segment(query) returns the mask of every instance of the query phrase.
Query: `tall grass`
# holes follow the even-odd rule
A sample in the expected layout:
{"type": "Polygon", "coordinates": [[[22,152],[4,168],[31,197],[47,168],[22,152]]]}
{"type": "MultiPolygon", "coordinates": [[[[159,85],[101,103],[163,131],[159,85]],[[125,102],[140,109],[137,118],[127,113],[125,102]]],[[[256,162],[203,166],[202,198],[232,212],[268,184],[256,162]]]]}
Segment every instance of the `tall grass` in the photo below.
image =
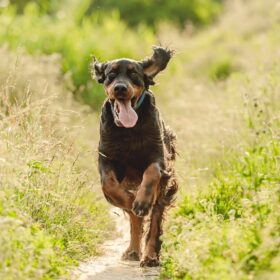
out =
{"type": "MultiPolygon", "coordinates": [[[[81,119],[87,119],[83,109],[73,101],[70,93],[65,92],[60,85],[56,85],[61,79],[60,75],[56,70],[58,66],[56,58],[31,58],[27,56],[15,56],[2,49],[0,55],[3,59],[1,65],[1,77],[3,81],[0,92],[0,188],[0,279],[51,279],[67,274],[66,266],[73,265],[79,260],[100,253],[99,245],[107,236],[107,232],[110,227],[107,217],[107,209],[100,197],[98,177],[96,173],[95,151],[96,143],[90,139],[90,145],[81,119]],[[33,82],[27,83],[29,77],[33,82]],[[47,84],[52,84],[48,89],[47,84]]],[[[91,122],[93,132],[96,125],[96,120],[93,116],[91,122]]]]}
{"type": "MultiPolygon", "coordinates": [[[[180,59],[182,64],[177,67],[176,78],[172,85],[167,80],[163,81],[157,91],[166,96],[160,99],[161,105],[178,133],[179,155],[177,166],[182,195],[178,200],[178,206],[168,220],[164,237],[163,262],[162,279],[278,279],[280,274],[279,219],[279,170],[280,158],[279,133],[280,129],[279,114],[280,98],[279,61],[279,14],[274,1],[248,1],[246,5],[238,1],[234,1],[216,25],[190,39],[178,36],[174,31],[172,40],[181,48],[180,59]],[[223,56],[232,70],[220,77],[212,74],[223,68],[223,56]],[[183,82],[182,72],[187,73],[183,82]],[[247,20],[249,24],[240,24],[247,20]],[[176,94],[172,99],[171,92],[176,94]]],[[[165,41],[170,40],[163,31],[161,36],[165,41]]]]}
{"type": "MultiPolygon", "coordinates": [[[[174,279],[279,279],[280,271],[279,261],[280,257],[279,235],[280,223],[279,192],[280,179],[279,174],[280,156],[280,126],[279,111],[274,111],[271,102],[267,103],[267,98],[279,100],[280,96],[277,91],[279,85],[277,82],[277,88],[272,88],[267,84],[268,96],[259,96],[258,104],[253,100],[248,102],[244,113],[248,124],[246,141],[234,151],[227,153],[223,160],[219,161],[214,169],[213,180],[195,195],[185,194],[168,227],[168,233],[164,238],[165,250],[162,276],[167,276],[174,279]]],[[[268,75],[268,80],[274,75],[268,75]]]]}

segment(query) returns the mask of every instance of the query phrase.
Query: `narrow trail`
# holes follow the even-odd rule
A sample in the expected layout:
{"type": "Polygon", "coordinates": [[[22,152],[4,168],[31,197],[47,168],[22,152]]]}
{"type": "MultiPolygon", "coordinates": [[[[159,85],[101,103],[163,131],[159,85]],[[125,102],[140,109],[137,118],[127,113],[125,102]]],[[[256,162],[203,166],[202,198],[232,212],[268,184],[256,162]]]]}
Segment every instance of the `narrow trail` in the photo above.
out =
{"type": "Polygon", "coordinates": [[[78,267],[75,273],[79,275],[79,280],[128,280],[132,279],[139,280],[152,280],[156,279],[159,275],[159,268],[140,268],[139,262],[131,261],[122,261],[121,256],[123,252],[127,247],[129,242],[130,227],[128,218],[125,216],[121,210],[116,208],[111,210],[111,214],[112,218],[116,221],[117,229],[119,237],[113,240],[109,240],[104,243],[103,246],[104,255],[96,257],[86,262],[81,263],[78,267]]]}

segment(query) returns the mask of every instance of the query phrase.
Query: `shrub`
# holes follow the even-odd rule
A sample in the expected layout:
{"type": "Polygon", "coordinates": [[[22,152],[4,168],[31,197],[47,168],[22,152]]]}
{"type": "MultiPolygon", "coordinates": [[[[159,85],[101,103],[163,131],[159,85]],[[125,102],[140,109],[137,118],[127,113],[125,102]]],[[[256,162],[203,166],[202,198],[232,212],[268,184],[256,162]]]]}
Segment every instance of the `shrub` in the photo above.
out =
{"type": "Polygon", "coordinates": [[[235,70],[235,68],[231,59],[227,58],[218,58],[217,61],[213,62],[210,66],[209,73],[209,77],[213,80],[224,80],[229,77],[231,73],[235,70]]]}
{"type": "MultiPolygon", "coordinates": [[[[186,1],[182,0],[178,1],[156,0],[145,1],[137,0],[130,1],[130,0],[117,1],[111,0],[84,0],[79,2],[79,5],[83,7],[84,12],[83,16],[97,13],[101,13],[106,17],[111,11],[117,11],[120,15],[123,21],[127,22],[130,26],[134,26],[145,24],[154,27],[160,21],[164,21],[168,20],[176,24],[183,28],[186,22],[191,22],[197,25],[206,25],[213,21],[214,18],[221,12],[222,0],[192,0],[186,1]]],[[[54,13],[56,9],[62,9],[74,2],[73,0],[68,0],[63,2],[58,5],[57,1],[49,0],[37,1],[39,0],[26,0],[22,1],[16,0],[12,0],[11,3],[16,5],[18,12],[22,12],[27,4],[34,2],[39,6],[41,12],[54,13]]]]}

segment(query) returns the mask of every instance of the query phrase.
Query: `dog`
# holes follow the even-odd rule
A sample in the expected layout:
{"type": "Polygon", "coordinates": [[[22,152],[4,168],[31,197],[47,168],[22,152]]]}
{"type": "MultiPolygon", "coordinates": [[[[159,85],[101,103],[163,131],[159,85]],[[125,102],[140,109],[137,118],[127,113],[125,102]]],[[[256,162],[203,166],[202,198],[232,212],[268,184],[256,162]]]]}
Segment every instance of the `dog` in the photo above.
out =
{"type": "Polygon", "coordinates": [[[173,54],[171,50],[155,45],[152,57],[139,61],[123,58],[101,63],[95,57],[92,64],[92,71],[93,77],[104,86],[107,96],[102,108],[100,123],[100,134],[98,163],[101,180],[102,190],[107,201],[113,205],[122,209],[129,215],[131,240],[128,248],[123,254],[122,259],[140,261],[140,266],[158,266],[161,246],[162,222],[165,209],[172,204],[178,187],[173,166],[176,154],[175,147],[175,134],[164,123],[155,104],[155,98],[149,87],[155,84],[154,79],[157,74],[165,69],[173,54]],[[141,249],[142,239],[144,235],[143,225],[146,220],[147,229],[143,253],[141,249]]]}

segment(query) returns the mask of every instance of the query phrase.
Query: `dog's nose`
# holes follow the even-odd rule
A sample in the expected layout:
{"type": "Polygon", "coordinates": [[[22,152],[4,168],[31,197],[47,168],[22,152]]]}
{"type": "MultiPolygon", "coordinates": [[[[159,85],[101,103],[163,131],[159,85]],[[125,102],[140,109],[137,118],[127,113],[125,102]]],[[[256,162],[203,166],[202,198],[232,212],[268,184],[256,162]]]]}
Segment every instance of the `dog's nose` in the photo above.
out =
{"type": "Polygon", "coordinates": [[[118,98],[119,97],[124,97],[125,93],[126,95],[127,90],[127,86],[124,84],[116,84],[114,88],[114,91],[118,98]]]}

